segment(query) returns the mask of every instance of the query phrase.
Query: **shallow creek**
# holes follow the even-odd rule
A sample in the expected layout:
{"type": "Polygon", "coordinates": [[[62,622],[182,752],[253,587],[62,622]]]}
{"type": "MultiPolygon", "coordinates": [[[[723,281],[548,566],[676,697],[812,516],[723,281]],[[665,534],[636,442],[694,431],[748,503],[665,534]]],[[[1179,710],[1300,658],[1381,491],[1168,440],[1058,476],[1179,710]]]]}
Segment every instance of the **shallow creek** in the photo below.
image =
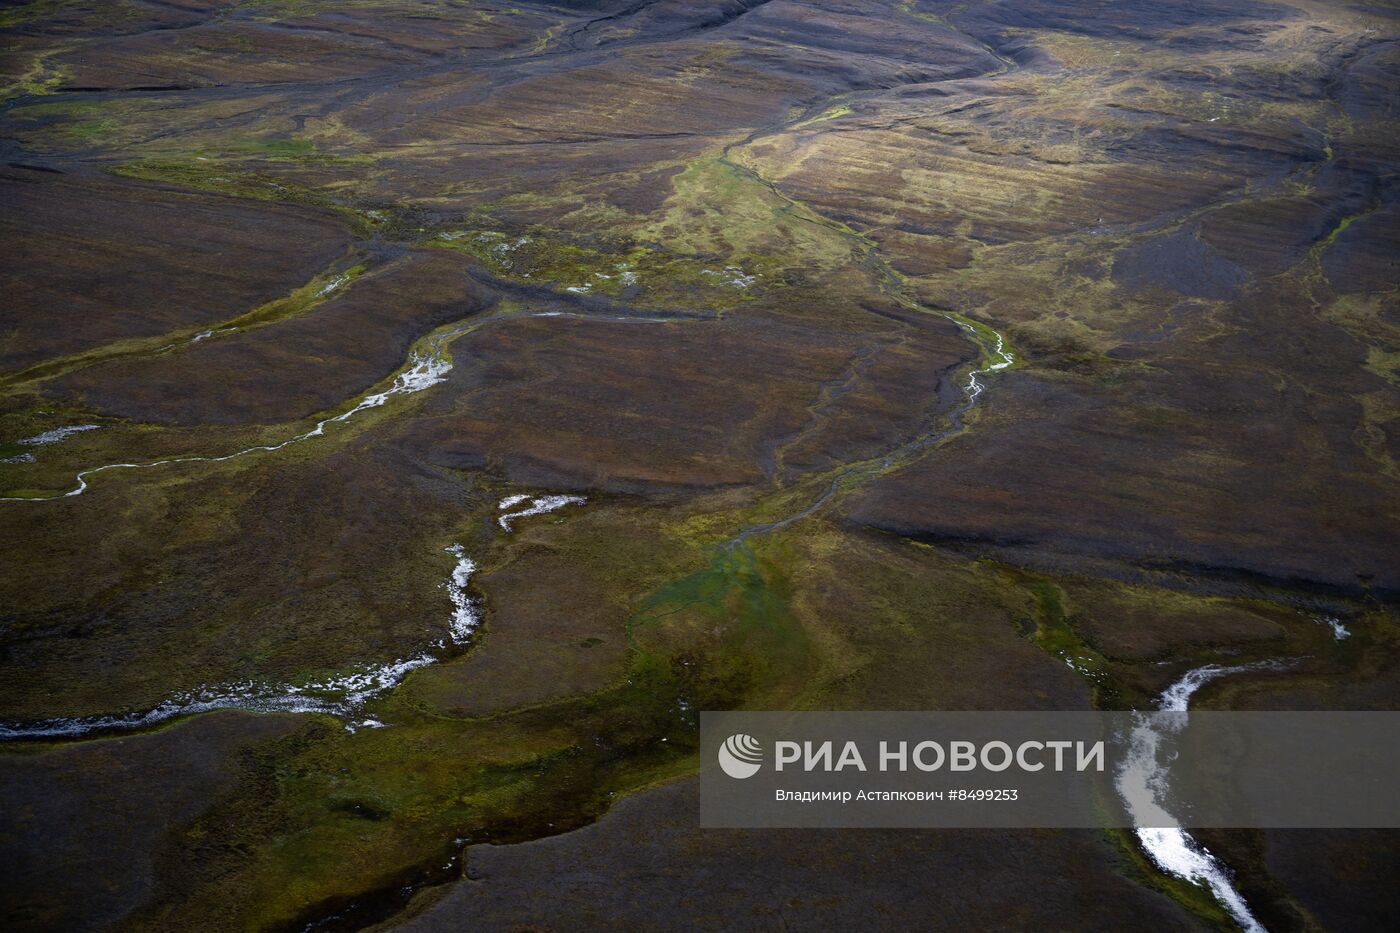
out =
{"type": "Polygon", "coordinates": [[[1265,933],[1265,928],[1253,915],[1224,863],[1182,828],[1165,807],[1169,778],[1169,756],[1162,747],[1167,739],[1185,726],[1191,696],[1205,683],[1224,676],[1255,670],[1278,669],[1278,662],[1265,662],[1235,666],[1209,665],[1189,671],[1160,695],[1156,706],[1161,712],[1180,714],[1176,716],[1139,716],[1129,736],[1129,753],[1114,782],[1136,827],[1135,836],[1152,861],[1165,873],[1206,886],[1245,933],[1265,933]]]}

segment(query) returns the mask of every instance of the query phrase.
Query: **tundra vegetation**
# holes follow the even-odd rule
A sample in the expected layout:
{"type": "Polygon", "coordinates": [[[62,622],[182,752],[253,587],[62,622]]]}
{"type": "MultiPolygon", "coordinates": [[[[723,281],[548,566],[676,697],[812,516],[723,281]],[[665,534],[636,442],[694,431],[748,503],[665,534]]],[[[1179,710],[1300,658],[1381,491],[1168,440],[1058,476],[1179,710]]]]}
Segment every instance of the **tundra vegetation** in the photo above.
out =
{"type": "MultiPolygon", "coordinates": [[[[8,929],[492,929],[541,926],[1230,929],[1233,920],[1205,887],[1161,872],[1129,832],[704,833],[693,827],[697,711],[707,709],[1142,709],[1191,668],[1288,659],[1204,684],[1195,705],[1233,709],[1394,708],[1400,700],[1400,181],[1400,6],[1335,0],[554,0],[29,0],[0,7],[0,239],[0,662],[1,914],[8,929]]],[[[1201,835],[1269,930],[1388,929],[1397,911],[1397,837],[1383,832],[1217,831],[1201,835]]]]}

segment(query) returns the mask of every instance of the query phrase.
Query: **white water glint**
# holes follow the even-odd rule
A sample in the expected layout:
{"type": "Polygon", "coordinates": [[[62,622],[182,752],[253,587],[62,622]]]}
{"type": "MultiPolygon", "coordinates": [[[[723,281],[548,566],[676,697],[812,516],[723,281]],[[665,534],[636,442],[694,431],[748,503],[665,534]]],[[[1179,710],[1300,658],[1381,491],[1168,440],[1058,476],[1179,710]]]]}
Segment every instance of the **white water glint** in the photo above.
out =
{"type": "MultiPolygon", "coordinates": [[[[993,331],[995,338],[995,347],[987,352],[987,364],[970,372],[965,390],[971,401],[975,401],[986,388],[977,376],[1001,371],[1014,365],[1015,357],[1005,349],[1004,337],[999,333],[993,331]]],[[[974,343],[982,346],[977,329],[968,323],[954,319],[961,328],[973,337],[974,343]]]]}
{"type": "Polygon", "coordinates": [[[100,429],[102,425],[90,424],[82,424],[56,428],[38,435],[16,441],[17,444],[28,446],[41,446],[59,443],[74,434],[100,429]]]}
{"type": "Polygon", "coordinates": [[[1266,929],[1253,915],[1243,897],[1234,886],[1227,870],[1219,860],[1184,830],[1168,828],[1137,829],[1138,839],[1153,860],[1163,871],[1196,883],[1204,883],[1245,933],[1267,933],[1266,929]]]}
{"type": "Polygon", "coordinates": [[[466,588],[472,574],[477,568],[476,563],[466,556],[464,548],[458,545],[447,547],[446,551],[459,559],[446,586],[454,608],[448,624],[453,643],[460,644],[467,642],[472,634],[479,626],[482,618],[479,603],[467,594],[466,588]]]}
{"type": "MultiPolygon", "coordinates": [[[[76,737],[96,732],[140,729],[178,717],[224,709],[235,709],[263,713],[315,713],[332,715],[345,720],[347,730],[385,727],[379,720],[358,718],[366,702],[396,687],[410,672],[437,662],[439,658],[426,652],[413,657],[375,666],[363,666],[348,673],[297,684],[282,684],[248,681],[199,688],[173,696],[148,712],[109,716],[66,717],[26,724],[0,724],[0,741],[7,740],[76,737]]],[[[449,618],[449,634],[454,644],[464,644],[481,622],[480,604],[466,594],[466,586],[476,566],[459,544],[445,549],[458,559],[447,586],[453,609],[449,618]]]]}
{"type": "MultiPolygon", "coordinates": [[[[491,320],[514,320],[537,317],[551,317],[633,324],[674,324],[680,319],[673,317],[588,314],[556,311],[523,315],[504,316],[461,325],[432,339],[427,353],[413,352],[404,371],[397,375],[388,389],[368,396],[348,411],[321,421],[311,430],[277,444],[253,446],[224,456],[186,456],[147,462],[125,462],[108,464],[88,469],[76,474],[77,486],[68,492],[45,496],[0,496],[0,502],[37,502],[52,501],[80,495],[88,489],[88,477],[107,470],[126,469],[144,469],[179,463],[222,462],[259,451],[272,452],[314,437],[322,436],[327,425],[348,420],[360,412],[383,405],[391,396],[420,392],[443,381],[454,364],[445,349],[448,342],[463,333],[491,320]]],[[[78,426],[85,430],[101,426],[78,426]]]]}
{"type": "Polygon", "coordinates": [[[417,393],[442,382],[453,366],[451,359],[448,355],[437,356],[414,353],[410,359],[408,368],[397,376],[389,388],[380,393],[369,395],[349,411],[322,421],[313,430],[293,440],[300,440],[321,434],[327,424],[345,421],[362,411],[381,406],[393,395],[417,393]]]}
{"type": "Polygon", "coordinates": [[[1160,712],[1180,715],[1137,716],[1129,741],[1128,753],[1114,783],[1134,824],[1137,839],[1154,863],[1164,872],[1207,887],[1245,933],[1266,933],[1235,886],[1227,866],[1183,829],[1164,805],[1168,795],[1169,769],[1162,747],[1165,738],[1185,727],[1191,696],[1204,684],[1219,677],[1252,670],[1277,668],[1273,661],[1237,666],[1208,665],[1188,672],[1159,696],[1157,705],[1160,712]]]}
{"type": "Polygon", "coordinates": [[[318,298],[326,295],[342,286],[348,279],[347,275],[342,274],[336,276],[329,282],[319,290],[316,293],[314,297],[318,298]]]}
{"type": "Polygon", "coordinates": [[[193,344],[224,335],[239,333],[239,328],[235,327],[220,327],[203,331],[190,338],[189,343],[193,344]]]}
{"type": "Polygon", "coordinates": [[[1351,634],[1349,630],[1337,617],[1329,616],[1318,617],[1320,623],[1327,625],[1331,628],[1335,640],[1340,641],[1348,638],[1351,634]]]}
{"type": "Polygon", "coordinates": [[[502,510],[514,507],[520,503],[525,501],[530,498],[527,494],[518,494],[503,498],[498,505],[498,509],[502,510]]]}
{"type": "MultiPolygon", "coordinates": [[[[15,444],[25,446],[46,446],[56,444],[61,442],[71,435],[101,428],[101,425],[91,424],[82,424],[56,428],[46,432],[16,441],[15,444]]],[[[0,458],[0,464],[23,464],[36,462],[36,456],[29,452],[22,452],[9,457],[0,458]]]]}
{"type": "Polygon", "coordinates": [[[435,662],[432,656],[424,654],[417,657],[361,669],[344,675],[297,685],[264,684],[251,681],[200,688],[173,696],[150,711],[125,715],[61,718],[25,725],[0,725],[0,740],[75,737],[101,731],[128,730],[152,726],[177,717],[225,709],[236,709],[264,713],[323,713],[342,717],[353,716],[370,699],[396,686],[409,672],[435,662]]]}
{"type": "MultiPolygon", "coordinates": [[[[576,504],[580,505],[585,504],[587,500],[583,497],[567,495],[537,497],[532,499],[528,508],[500,516],[497,521],[506,532],[512,531],[512,523],[517,519],[552,512],[568,505],[576,504]]],[[[503,503],[502,508],[510,507],[503,503]]]]}
{"type": "MultiPolygon", "coordinates": [[[[420,392],[443,381],[453,365],[449,355],[426,355],[416,352],[410,357],[408,368],[397,375],[389,387],[383,391],[367,396],[346,412],[321,420],[309,431],[276,444],[249,447],[224,456],[191,456],[136,463],[112,463],[82,471],[76,477],[78,484],[73,490],[53,496],[29,497],[0,497],[0,502],[23,502],[44,501],[80,495],[88,489],[88,477],[110,470],[127,469],[147,469],[171,464],[205,462],[224,462],[255,452],[272,452],[324,434],[327,425],[347,421],[360,412],[381,406],[393,396],[420,392]]],[[[99,427],[95,424],[68,429],[58,429],[49,435],[64,431],[84,430],[99,427]]]]}

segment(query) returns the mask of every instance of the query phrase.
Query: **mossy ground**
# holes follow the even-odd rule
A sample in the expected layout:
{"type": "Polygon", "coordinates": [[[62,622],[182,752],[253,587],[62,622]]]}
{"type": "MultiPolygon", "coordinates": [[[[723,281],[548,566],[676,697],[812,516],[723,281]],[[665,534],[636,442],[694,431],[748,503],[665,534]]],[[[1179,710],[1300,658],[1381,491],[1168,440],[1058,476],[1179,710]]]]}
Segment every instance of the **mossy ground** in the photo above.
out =
{"type": "MultiPolygon", "coordinates": [[[[28,157],[107,173],[140,191],[174,189],[220,203],[284,204],[336,219],[357,243],[296,287],[214,326],[266,333],[363,287],[405,251],[447,252],[473,269],[460,282],[501,289],[485,312],[464,298],[461,319],[415,333],[411,353],[453,335],[454,380],[437,395],[398,397],[307,443],[232,461],[98,475],[84,497],[6,511],[14,575],[4,628],[9,653],[58,644],[6,697],[26,717],[146,709],[174,691],[244,677],[299,679],[405,655],[444,633],[449,545],[462,544],[481,567],[472,587],[488,611],[478,639],[365,708],[389,727],[348,732],[339,720],[313,716],[239,754],[235,789],[171,831],[157,855],[159,886],[125,922],[136,928],[272,929],[343,915],[367,923],[401,905],[404,889],[455,878],[464,845],[533,839],[587,824],[622,796],[695,771],[696,711],[735,708],[1142,708],[1185,668],[1282,656],[1306,659],[1266,679],[1276,690],[1321,691],[1383,676],[1395,653],[1393,606],[1382,598],[1283,585],[1249,594],[1184,570],[1141,583],[1139,555],[1107,546],[1097,574],[1075,567],[1073,542],[1047,560],[981,557],[955,540],[880,532],[858,512],[861,495],[970,448],[991,485],[1020,452],[997,438],[1068,411],[1102,412],[1089,437],[1108,451],[1133,450],[1134,431],[1175,433],[1203,475],[1245,457],[1231,442],[1260,421],[1220,431],[1201,373],[1227,372],[1316,399],[1332,391],[1325,377],[1300,365],[1291,343],[1315,314],[1355,343],[1328,343],[1374,378],[1342,401],[1367,461],[1393,477],[1393,288],[1350,292],[1325,267],[1374,216],[1327,173],[1384,134],[1319,93],[1278,101],[1249,90],[1289,77],[1325,83],[1305,65],[1317,40],[1298,22],[1270,31],[1264,46],[1222,52],[1051,28],[957,34],[969,9],[898,7],[958,38],[957,55],[985,55],[986,39],[1030,42],[1059,63],[1049,70],[995,65],[999,95],[963,90],[944,107],[881,92],[906,74],[879,73],[856,90],[753,79],[736,46],[686,50],[658,88],[689,87],[703,104],[658,145],[611,99],[579,116],[546,110],[568,95],[550,86],[539,125],[506,126],[516,113],[462,110],[480,88],[431,62],[418,88],[398,58],[362,88],[330,67],[309,90],[282,86],[254,68],[239,92],[204,93],[254,50],[233,36],[158,63],[190,71],[175,91],[54,93],[78,66],[104,74],[60,45],[28,52],[10,81],[7,126],[28,157]],[[1014,356],[1016,371],[956,424],[957,391],[889,402],[915,429],[856,442],[845,461],[700,489],[663,477],[608,486],[604,456],[583,445],[574,464],[541,463],[535,449],[488,455],[464,442],[437,460],[413,445],[414,431],[447,422],[445,448],[478,426],[482,324],[544,307],[572,315],[690,311],[759,340],[771,320],[809,329],[813,345],[863,348],[914,318],[943,318],[965,329],[946,382],[1014,356]],[[1289,320],[1243,309],[1237,296],[1183,295],[1172,282],[1133,283],[1123,273],[1134,249],[1185,230],[1284,295],[1289,320]],[[1344,209],[1291,252],[1227,232],[1253,209],[1289,219],[1330,198],[1344,209]],[[567,480],[590,504],[500,534],[494,503],[517,490],[547,492],[567,480]],[[1189,124],[1203,154],[1166,173],[1126,153],[1155,143],[1143,124],[1189,124]],[[1195,93],[1173,69],[1208,61],[1239,94],[1195,93]],[[1306,609],[1346,612],[1355,637],[1339,644],[1306,609]],[[563,140],[543,135],[551,120],[598,121],[563,140]],[[400,139],[404,113],[423,114],[422,139],[400,139]],[[1242,154],[1209,135],[1224,130],[1254,141],[1242,154]],[[535,579],[546,579],[552,600],[530,603],[535,579]],[[539,175],[499,181],[501,163],[539,175]],[[1258,332],[1264,351],[1238,344],[1258,332]]],[[[80,468],[280,443],[361,397],[298,421],[157,427],[42,394],[63,375],[157,354],[210,328],[204,324],[110,342],[0,375],[0,458],[22,450],[12,441],[67,423],[104,425],[0,470],[7,496],[66,492],[80,468]]],[[[433,28],[462,28],[503,61],[566,61],[575,38],[557,12],[451,9],[434,11],[433,28]]],[[[809,380],[806,435],[828,427],[859,367],[816,381],[817,351],[772,348],[773,367],[809,380]]],[[[1038,466],[1078,482],[1072,508],[1104,486],[1139,512],[1166,512],[1174,496],[1075,465],[1068,443],[1038,466]]],[[[1218,927],[1224,915],[1201,889],[1158,874],[1125,834],[1115,833],[1128,872],[1218,927]]],[[[655,438],[644,406],[588,414],[588,432],[636,457],[655,438]]],[[[400,5],[270,1],[231,13],[262,24],[364,9],[402,25],[400,5]]],[[[1054,514],[1055,503],[1006,496],[1009,479],[977,507],[1001,526],[1054,514]]],[[[937,518],[968,484],[925,483],[900,512],[937,518]]],[[[546,397],[568,383],[520,356],[498,364],[546,397]]],[[[1264,675],[1203,689],[1203,705],[1245,704],[1264,675]]],[[[1318,461],[1344,442],[1300,431],[1292,462],[1318,461]]],[[[41,21],[60,5],[32,2],[3,14],[6,27],[41,21]]],[[[741,433],[779,403],[755,391],[741,433]]],[[[1243,866],[1266,877],[1258,850],[1243,847],[1243,866]]],[[[524,398],[509,421],[539,416],[524,398]]],[[[570,350],[565,330],[540,343],[570,350]]],[[[577,429],[543,418],[544,434],[577,429]]],[[[1260,551],[1267,527],[1239,550],[1260,551]]]]}

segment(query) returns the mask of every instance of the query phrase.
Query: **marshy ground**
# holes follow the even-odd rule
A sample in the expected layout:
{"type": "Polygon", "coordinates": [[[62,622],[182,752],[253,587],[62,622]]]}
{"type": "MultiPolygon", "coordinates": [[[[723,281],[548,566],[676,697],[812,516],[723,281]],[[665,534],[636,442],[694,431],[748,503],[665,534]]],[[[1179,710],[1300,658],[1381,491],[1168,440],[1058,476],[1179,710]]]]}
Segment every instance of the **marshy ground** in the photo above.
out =
{"type": "MultiPolygon", "coordinates": [[[[703,832],[693,827],[696,712],[705,709],[1138,709],[1192,667],[1287,657],[1296,663],[1210,682],[1195,700],[1208,707],[1395,709],[1400,689],[1400,6],[1311,0],[776,0],[489,2],[406,0],[37,0],[0,3],[0,727],[0,915],[8,929],[835,929],[1232,929],[1207,891],[1161,873],[1126,832],[703,832]],[[456,595],[480,612],[470,644],[449,638],[456,595]],[[269,711],[248,698],[292,690],[323,711],[269,711]],[[396,671],[353,703],[346,678],[396,671]],[[464,593],[449,589],[461,554],[475,563],[464,593]]],[[[1391,929],[1400,847],[1394,833],[1241,831],[1206,836],[1270,931],[1391,929]]]]}

